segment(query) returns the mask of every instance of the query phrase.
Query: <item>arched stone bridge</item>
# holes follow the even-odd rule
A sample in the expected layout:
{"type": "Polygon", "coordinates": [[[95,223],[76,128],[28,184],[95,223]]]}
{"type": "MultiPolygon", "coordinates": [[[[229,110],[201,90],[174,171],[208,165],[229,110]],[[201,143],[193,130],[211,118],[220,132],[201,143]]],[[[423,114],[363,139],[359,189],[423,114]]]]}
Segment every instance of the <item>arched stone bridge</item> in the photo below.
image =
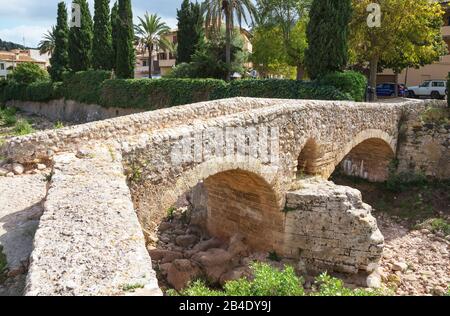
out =
{"type": "Polygon", "coordinates": [[[383,239],[370,212],[371,208],[361,201],[361,194],[356,190],[335,185],[326,181],[339,165],[345,173],[375,181],[387,179],[389,163],[395,158],[400,125],[407,113],[424,107],[425,103],[416,101],[391,104],[384,103],[374,104],[329,101],[281,100],[236,98],[189,105],[138,114],[16,138],[4,146],[3,151],[11,160],[29,164],[50,160],[54,161],[54,169],[40,225],[36,235],[27,288],[27,294],[103,294],[120,293],[121,284],[133,282],[143,273],[142,281],[153,294],[158,292],[154,275],[135,216],[135,211],[145,235],[149,237],[177,199],[200,183],[203,188],[204,202],[192,201],[193,206],[205,209],[209,231],[215,236],[226,239],[238,231],[244,235],[248,244],[258,250],[271,251],[302,260],[319,268],[350,272],[366,270],[381,257],[383,239]]]}

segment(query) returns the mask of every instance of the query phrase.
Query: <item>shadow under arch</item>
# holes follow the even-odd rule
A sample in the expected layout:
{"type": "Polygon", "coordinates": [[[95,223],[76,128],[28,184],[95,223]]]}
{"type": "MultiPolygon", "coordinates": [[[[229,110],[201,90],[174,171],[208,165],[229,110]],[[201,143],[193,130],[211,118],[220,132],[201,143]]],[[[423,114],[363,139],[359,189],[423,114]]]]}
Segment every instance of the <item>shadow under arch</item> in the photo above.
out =
{"type": "Polygon", "coordinates": [[[314,139],[310,138],[306,142],[298,156],[297,161],[297,171],[296,175],[299,177],[306,175],[312,176],[317,175],[321,173],[320,166],[321,152],[318,144],[314,139]]]}
{"type": "Polygon", "coordinates": [[[373,182],[382,182],[388,179],[389,173],[389,165],[395,157],[395,139],[384,131],[378,130],[367,130],[358,134],[350,143],[346,145],[344,149],[336,158],[334,168],[330,173],[337,169],[347,175],[363,178],[373,182]]]}

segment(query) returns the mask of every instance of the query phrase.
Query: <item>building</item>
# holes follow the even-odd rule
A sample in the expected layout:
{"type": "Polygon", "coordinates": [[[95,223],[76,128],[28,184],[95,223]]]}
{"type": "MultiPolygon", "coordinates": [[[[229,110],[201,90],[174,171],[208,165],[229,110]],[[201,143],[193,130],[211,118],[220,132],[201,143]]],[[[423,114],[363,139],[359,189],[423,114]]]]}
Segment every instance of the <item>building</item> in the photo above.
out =
{"type": "Polygon", "coordinates": [[[38,60],[33,58],[32,56],[37,56],[36,52],[32,52],[35,50],[22,50],[17,49],[9,51],[0,51],[0,79],[6,79],[8,75],[18,64],[23,63],[33,63],[39,65],[42,69],[46,69],[48,65],[48,61],[44,59],[38,60]]]}
{"type": "MultiPolygon", "coordinates": [[[[158,77],[167,75],[176,64],[176,57],[171,51],[167,50],[160,49],[158,52],[154,52],[152,57],[153,65],[153,70],[152,77],[158,77]]],[[[149,78],[149,69],[148,65],[149,61],[149,54],[147,50],[137,47],[136,50],[137,54],[136,57],[135,74],[135,78],[149,78]]],[[[251,36],[249,32],[245,30],[242,30],[241,33],[244,43],[243,47],[245,51],[251,53],[252,51],[251,36]]],[[[165,36],[167,41],[173,44],[174,48],[177,43],[177,30],[173,29],[165,36]]],[[[252,68],[252,64],[247,62],[244,66],[249,69],[252,68]]]]}
{"type": "MultiPolygon", "coordinates": [[[[415,86],[421,84],[424,80],[439,79],[446,79],[450,71],[450,54],[440,57],[440,60],[432,64],[421,67],[419,69],[411,68],[406,69],[396,77],[392,70],[387,69],[382,73],[378,74],[377,81],[379,83],[392,82],[396,82],[404,84],[407,86],[415,86]]],[[[450,0],[439,0],[441,3],[445,11],[444,20],[444,24],[441,29],[443,38],[450,50],[450,0]]]]}

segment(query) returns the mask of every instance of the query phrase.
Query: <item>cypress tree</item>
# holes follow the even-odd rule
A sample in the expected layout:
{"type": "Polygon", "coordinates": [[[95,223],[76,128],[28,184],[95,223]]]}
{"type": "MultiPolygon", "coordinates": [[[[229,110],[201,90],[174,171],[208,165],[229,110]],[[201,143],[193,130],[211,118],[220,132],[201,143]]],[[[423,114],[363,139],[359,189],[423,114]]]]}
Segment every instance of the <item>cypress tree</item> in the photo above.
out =
{"type": "Polygon", "coordinates": [[[131,4],[131,0],[118,0],[118,14],[117,41],[116,71],[117,78],[134,78],[135,55],[134,44],[133,46],[134,37],[133,20],[131,4]]]}
{"type": "Polygon", "coordinates": [[[194,53],[198,45],[203,40],[203,19],[200,6],[196,1],[195,5],[188,0],[184,0],[179,11],[177,10],[178,27],[177,40],[178,38],[177,55],[177,63],[187,63],[191,62],[191,57],[194,53]]]}
{"type": "Polygon", "coordinates": [[[61,81],[63,73],[68,70],[68,35],[69,31],[67,21],[68,18],[66,6],[64,2],[58,3],[57,23],[55,29],[55,47],[52,55],[50,59],[50,65],[49,72],[53,81],[61,81]]]}
{"type": "Polygon", "coordinates": [[[118,27],[118,5],[117,1],[116,1],[113,6],[111,12],[111,19],[112,39],[112,53],[113,65],[112,65],[114,69],[116,68],[117,52],[117,47],[118,27]]]}
{"type": "Polygon", "coordinates": [[[313,0],[310,13],[310,20],[307,30],[307,37],[309,46],[305,54],[305,62],[308,73],[311,79],[315,79],[332,72],[341,71],[346,67],[348,60],[348,34],[349,30],[348,26],[352,15],[352,9],[351,0],[313,0]]]}
{"type": "Polygon", "coordinates": [[[83,71],[91,68],[92,52],[93,26],[88,4],[86,0],[75,0],[72,2],[80,5],[81,13],[81,27],[71,27],[69,34],[69,64],[72,71],[83,71]]]}
{"type": "Polygon", "coordinates": [[[111,28],[111,23],[109,15],[109,0],[95,0],[94,30],[93,38],[92,55],[92,63],[93,69],[107,70],[111,70],[113,67],[113,54],[111,28]]]}

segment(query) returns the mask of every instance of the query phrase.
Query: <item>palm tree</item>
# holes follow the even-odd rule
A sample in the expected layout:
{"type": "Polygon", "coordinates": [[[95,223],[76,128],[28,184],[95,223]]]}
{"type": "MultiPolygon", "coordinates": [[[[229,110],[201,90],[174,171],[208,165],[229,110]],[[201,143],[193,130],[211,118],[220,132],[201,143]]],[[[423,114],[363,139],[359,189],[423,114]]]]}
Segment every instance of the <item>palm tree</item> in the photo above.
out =
{"type": "Polygon", "coordinates": [[[161,49],[165,49],[169,47],[169,43],[164,37],[170,30],[166,23],[161,21],[161,18],[154,14],[149,15],[147,11],[143,18],[139,17],[140,24],[135,25],[135,33],[136,33],[139,45],[149,52],[148,62],[149,72],[149,78],[152,78],[153,67],[153,63],[152,56],[155,50],[161,49]]]}
{"type": "Polygon", "coordinates": [[[55,32],[55,28],[53,25],[50,32],[50,30],[45,34],[44,34],[43,38],[38,45],[38,48],[41,54],[45,54],[49,53],[50,55],[53,53],[55,46],[55,35],[54,37],[55,32]]]}
{"type": "MultiPolygon", "coordinates": [[[[202,5],[205,13],[205,28],[215,31],[220,30],[223,18],[225,18],[226,34],[226,62],[229,69],[231,69],[231,44],[232,34],[236,19],[240,28],[242,28],[242,24],[243,20],[247,25],[255,23],[253,22],[257,14],[257,10],[251,0],[205,0],[202,5]]],[[[230,80],[230,71],[227,76],[227,80],[230,80]]]]}

